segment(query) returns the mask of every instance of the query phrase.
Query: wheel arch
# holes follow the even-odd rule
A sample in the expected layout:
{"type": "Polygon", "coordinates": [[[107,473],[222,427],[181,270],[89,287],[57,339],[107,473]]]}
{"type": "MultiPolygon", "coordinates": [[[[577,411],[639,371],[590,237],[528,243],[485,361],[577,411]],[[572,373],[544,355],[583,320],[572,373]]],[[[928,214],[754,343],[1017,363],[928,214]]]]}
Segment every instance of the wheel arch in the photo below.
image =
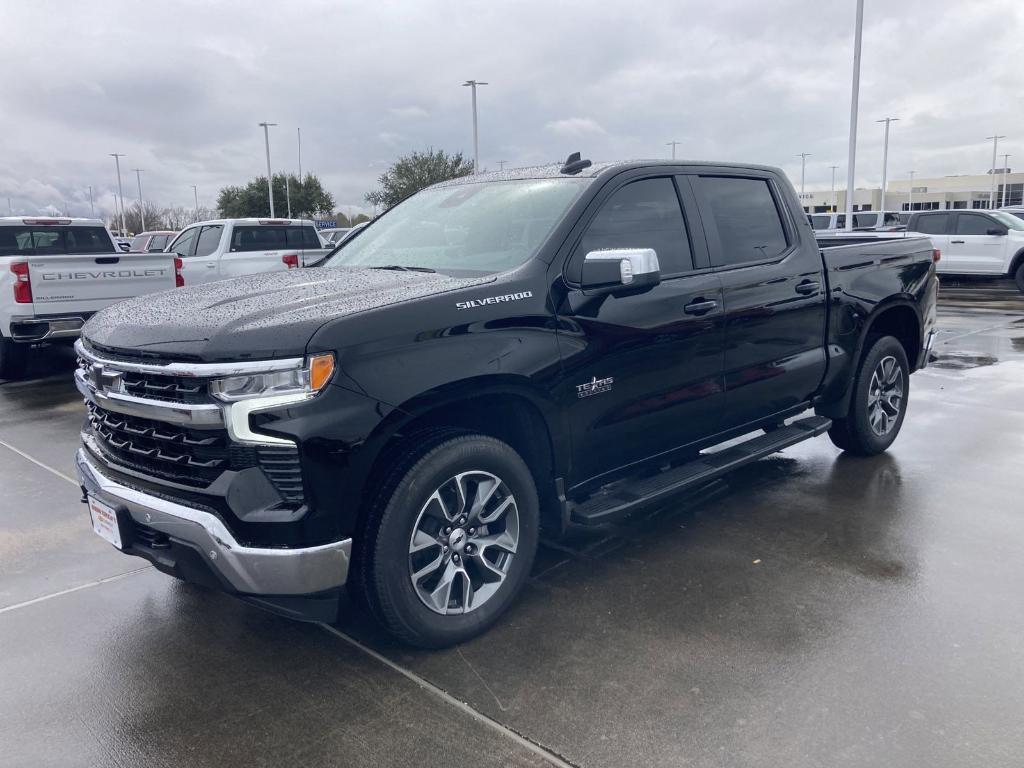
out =
{"type": "Polygon", "coordinates": [[[1021,248],[1011,259],[1007,276],[1014,277],[1017,270],[1024,262],[1024,248],[1021,248]]]}
{"type": "Polygon", "coordinates": [[[923,323],[918,306],[910,295],[900,294],[879,303],[863,320],[852,355],[853,362],[846,377],[842,395],[816,404],[815,409],[817,413],[834,418],[843,417],[848,411],[854,382],[865,354],[870,338],[880,335],[892,335],[900,342],[906,353],[911,374],[917,369],[923,340],[923,323]]]}
{"type": "Polygon", "coordinates": [[[857,349],[857,358],[858,367],[864,355],[867,342],[872,336],[890,335],[895,337],[905,349],[911,374],[917,369],[921,350],[923,346],[923,324],[917,307],[909,298],[899,297],[880,305],[869,316],[861,333],[857,349]]]}
{"type": "Polygon", "coordinates": [[[507,443],[520,454],[533,474],[541,504],[542,524],[560,524],[562,481],[569,459],[568,431],[561,422],[562,416],[550,396],[524,376],[488,375],[453,382],[416,395],[396,408],[383,419],[365,442],[379,446],[372,462],[356,527],[362,524],[371,503],[374,489],[399,457],[433,433],[476,433],[488,435],[507,443]]]}

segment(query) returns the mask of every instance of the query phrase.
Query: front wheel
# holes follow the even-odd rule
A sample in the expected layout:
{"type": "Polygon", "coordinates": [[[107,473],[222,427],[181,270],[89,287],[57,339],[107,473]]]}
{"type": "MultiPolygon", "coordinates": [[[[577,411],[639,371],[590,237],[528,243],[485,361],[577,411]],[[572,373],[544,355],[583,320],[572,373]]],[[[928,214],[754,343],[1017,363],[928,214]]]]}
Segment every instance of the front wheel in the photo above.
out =
{"type": "Polygon", "coordinates": [[[434,649],[463,642],[488,629],[513,602],[528,577],[539,542],[539,502],[531,472],[519,455],[507,444],[487,436],[471,434],[454,437],[412,453],[384,487],[367,523],[360,579],[371,609],[388,630],[410,644],[434,649]]]}
{"type": "Polygon", "coordinates": [[[875,339],[866,350],[854,381],[848,415],[834,420],[828,434],[836,446],[850,453],[866,456],[882,453],[892,444],[900,430],[905,416],[909,393],[909,367],[905,351],[898,340],[890,336],[883,336],[875,339]]]}
{"type": "Polygon", "coordinates": [[[1021,293],[1024,293],[1024,259],[1018,266],[1014,273],[1014,278],[1016,285],[1021,293]]]}

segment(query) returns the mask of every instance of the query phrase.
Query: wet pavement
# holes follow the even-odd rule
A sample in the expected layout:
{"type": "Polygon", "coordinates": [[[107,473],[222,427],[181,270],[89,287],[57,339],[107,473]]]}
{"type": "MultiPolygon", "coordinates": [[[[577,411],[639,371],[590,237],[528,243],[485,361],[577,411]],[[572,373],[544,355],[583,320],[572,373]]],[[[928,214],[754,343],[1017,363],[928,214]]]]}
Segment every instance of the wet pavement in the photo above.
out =
{"type": "Polygon", "coordinates": [[[455,650],[425,653],[394,645],[360,612],[351,608],[335,628],[289,622],[218,594],[179,583],[110,548],[92,533],[71,475],[82,407],[70,381],[71,350],[55,348],[40,358],[32,381],[0,384],[0,650],[0,766],[468,765],[691,766],[1019,766],[1024,749],[1024,509],[1020,495],[1024,449],[1024,299],[1006,283],[943,286],[938,339],[930,368],[912,377],[910,409],[898,440],[888,454],[868,460],[843,456],[824,438],[805,442],[610,531],[577,536],[543,550],[524,596],[495,630],[455,650]]]}

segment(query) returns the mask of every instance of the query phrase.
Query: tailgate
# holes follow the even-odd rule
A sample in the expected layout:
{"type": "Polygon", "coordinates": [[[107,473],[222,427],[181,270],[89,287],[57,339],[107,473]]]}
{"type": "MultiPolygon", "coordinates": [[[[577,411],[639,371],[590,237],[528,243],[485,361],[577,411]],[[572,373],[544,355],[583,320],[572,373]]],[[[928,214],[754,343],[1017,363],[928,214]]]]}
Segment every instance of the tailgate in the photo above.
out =
{"type": "Polygon", "coordinates": [[[93,312],[121,300],[175,287],[173,258],[171,254],[154,253],[150,254],[99,254],[36,256],[28,259],[35,314],[41,315],[86,312],[93,312]]]}

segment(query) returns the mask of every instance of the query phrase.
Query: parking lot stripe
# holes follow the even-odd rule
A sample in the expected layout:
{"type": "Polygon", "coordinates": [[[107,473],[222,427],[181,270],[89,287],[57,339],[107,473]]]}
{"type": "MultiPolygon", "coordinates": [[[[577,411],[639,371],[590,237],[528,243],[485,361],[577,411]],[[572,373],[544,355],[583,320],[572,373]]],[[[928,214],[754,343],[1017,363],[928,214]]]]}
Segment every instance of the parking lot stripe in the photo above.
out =
{"type": "Polygon", "coordinates": [[[446,703],[484,725],[501,733],[520,746],[535,754],[551,764],[560,768],[575,768],[572,764],[538,744],[458,699],[414,672],[399,665],[376,651],[330,625],[321,623],[322,628],[418,685],[426,691],[438,697],[446,703]]]}
{"type": "Polygon", "coordinates": [[[153,567],[149,565],[143,567],[119,574],[90,582],[49,594],[38,597],[30,600],[0,608],[0,614],[26,607],[54,598],[115,581],[145,571],[149,570],[153,567]]]}
{"type": "Polygon", "coordinates": [[[45,470],[70,483],[76,487],[80,487],[78,481],[54,468],[49,466],[1,439],[0,440],[0,445],[7,448],[15,453],[45,470]]]}

